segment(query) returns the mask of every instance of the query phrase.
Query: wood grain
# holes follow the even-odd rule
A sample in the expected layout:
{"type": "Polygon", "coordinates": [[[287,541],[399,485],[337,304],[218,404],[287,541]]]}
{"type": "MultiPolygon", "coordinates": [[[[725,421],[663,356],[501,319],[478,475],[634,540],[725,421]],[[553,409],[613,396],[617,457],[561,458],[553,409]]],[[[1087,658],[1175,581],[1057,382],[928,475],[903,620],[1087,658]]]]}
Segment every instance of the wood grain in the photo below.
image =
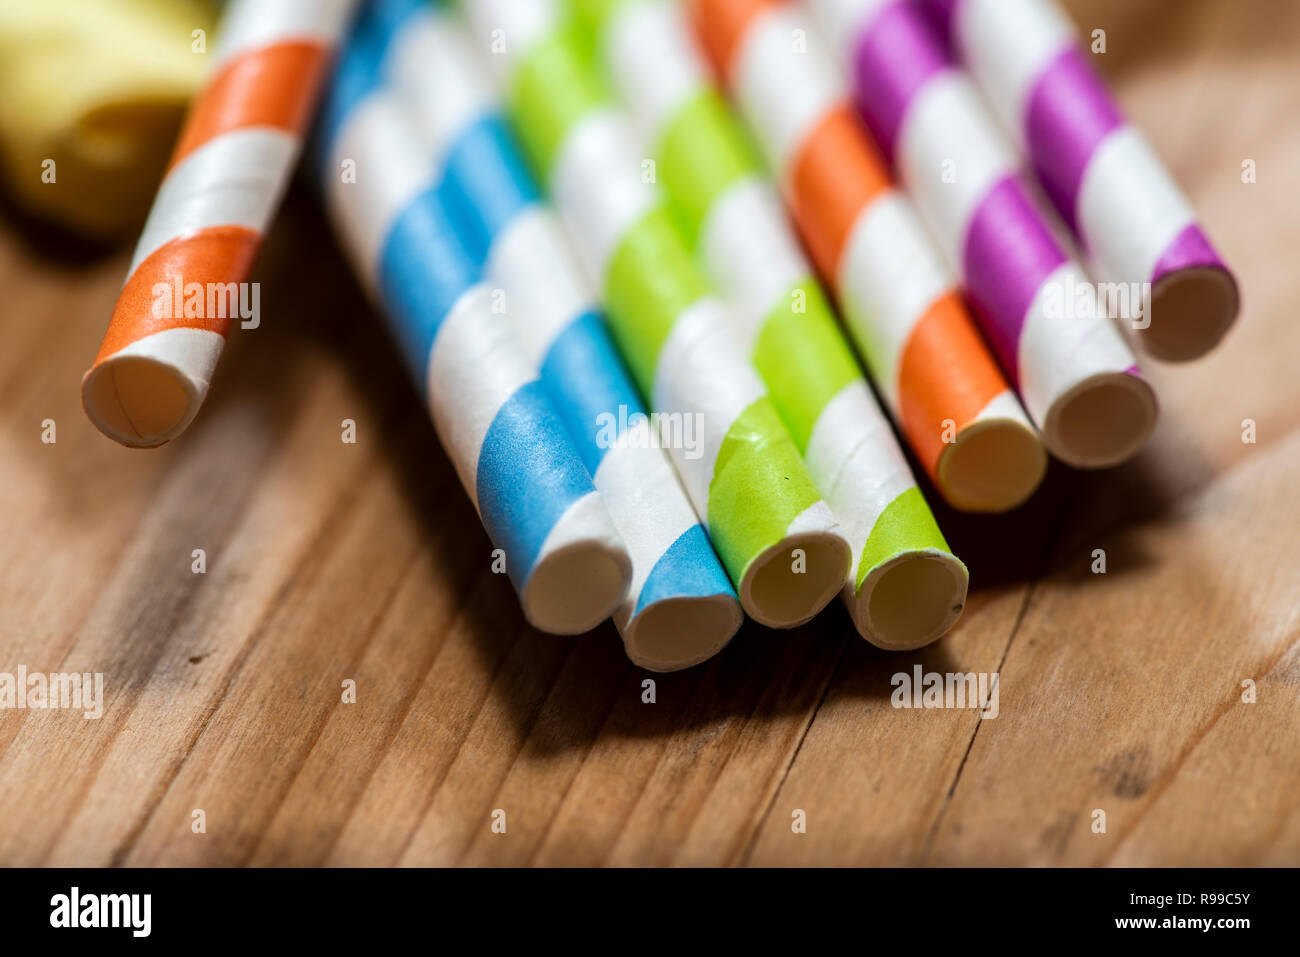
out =
{"type": "Polygon", "coordinates": [[[488,570],[490,546],[388,344],[337,255],[306,190],[293,193],[261,259],[263,327],[234,335],[205,408],[189,433],[160,451],[126,451],[98,435],[80,412],[77,394],[127,264],[127,251],[83,250],[9,215],[0,227],[3,345],[0,351],[0,671],[103,671],[107,703],[99,721],[64,711],[0,710],[0,865],[297,865],[1300,864],[1300,322],[1293,188],[1300,175],[1299,7],[1277,3],[1078,1],[1069,6],[1081,27],[1107,29],[1109,52],[1100,60],[1126,107],[1170,163],[1244,285],[1246,312],[1222,349],[1191,366],[1150,366],[1164,412],[1152,446],[1127,467],[1095,475],[1058,468],[1028,507],[1001,519],[939,514],[975,586],[963,623],[946,640],[919,653],[887,655],[858,640],[841,608],[787,634],[747,626],[720,658],[685,673],[657,677],[653,705],[610,626],[571,640],[537,634],[523,623],[508,583],[488,570]],[[1000,713],[989,721],[970,710],[900,710],[890,706],[891,676],[918,663],[927,671],[999,672],[1000,713]],[[357,445],[340,441],[342,419],[357,421],[357,445]],[[190,572],[194,548],[207,551],[207,574],[190,572]],[[1090,572],[1094,548],[1106,550],[1107,574],[1090,572]],[[43,419],[57,422],[57,444],[41,443],[43,419]],[[1256,161],[1258,183],[1241,183],[1243,160],[1256,161]],[[1258,442],[1242,443],[1245,418],[1256,421],[1258,442]],[[494,810],[506,811],[506,834],[491,831],[494,810]],[[356,704],[342,702],[344,680],[356,681],[356,704]],[[205,812],[207,833],[192,832],[194,810],[205,812]],[[1106,833],[1093,833],[1094,811],[1106,812],[1106,833]]]}

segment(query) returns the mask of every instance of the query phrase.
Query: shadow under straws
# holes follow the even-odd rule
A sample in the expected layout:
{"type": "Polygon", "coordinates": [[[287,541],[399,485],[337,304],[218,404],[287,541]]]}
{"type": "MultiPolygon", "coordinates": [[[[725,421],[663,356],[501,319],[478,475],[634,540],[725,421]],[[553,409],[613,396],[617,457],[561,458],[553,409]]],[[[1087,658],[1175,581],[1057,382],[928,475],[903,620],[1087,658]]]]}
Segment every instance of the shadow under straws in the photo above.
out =
{"type": "Polygon", "coordinates": [[[700,666],[671,674],[653,674],[632,666],[622,655],[613,626],[605,626],[564,651],[565,662],[557,667],[549,654],[557,678],[544,701],[534,694],[532,710],[518,728],[530,751],[543,756],[587,748],[594,740],[645,739],[692,735],[692,747],[702,748],[733,725],[768,724],[813,712],[845,660],[855,668],[869,667],[879,680],[856,684],[851,690],[840,689],[838,695],[862,700],[865,706],[886,701],[891,693],[890,678],[901,666],[921,662],[930,670],[951,671],[955,666],[949,649],[941,643],[904,656],[878,650],[857,637],[845,609],[836,601],[813,623],[786,631],[769,630],[748,620],[725,651],[700,666]],[[646,702],[646,680],[654,681],[654,702],[646,702]],[[610,640],[592,640],[608,629],[610,640]]]}
{"type": "Polygon", "coordinates": [[[9,221],[15,234],[21,237],[28,249],[36,256],[59,268],[74,271],[99,262],[116,253],[132,240],[130,236],[98,239],[85,237],[68,228],[43,219],[17,204],[7,191],[0,189],[0,217],[9,221]]]}
{"type": "MultiPolygon", "coordinates": [[[[502,699],[522,738],[538,717],[541,705],[573,651],[581,648],[580,660],[602,661],[616,671],[564,700],[576,710],[591,700],[593,689],[616,687],[621,672],[631,670],[614,627],[607,623],[584,637],[568,638],[540,633],[526,623],[508,577],[490,572],[493,547],[436,434],[423,396],[413,383],[383,320],[368,300],[334,243],[306,177],[300,177],[295,215],[298,231],[324,237],[312,278],[329,286],[327,311],[309,315],[298,332],[335,354],[365,407],[353,417],[376,437],[381,462],[396,472],[429,560],[424,566],[430,587],[456,592],[456,617],[443,625],[444,632],[467,631],[482,668],[492,676],[492,696],[502,699]]],[[[418,694],[446,636],[420,633],[409,638],[426,646],[427,654],[413,656],[423,664],[425,673],[408,676],[410,683],[399,692],[409,697],[418,694]]],[[[559,726],[588,725],[591,718],[570,720],[572,709],[560,716],[559,726]]],[[[457,689],[440,690],[451,697],[457,689]]]]}

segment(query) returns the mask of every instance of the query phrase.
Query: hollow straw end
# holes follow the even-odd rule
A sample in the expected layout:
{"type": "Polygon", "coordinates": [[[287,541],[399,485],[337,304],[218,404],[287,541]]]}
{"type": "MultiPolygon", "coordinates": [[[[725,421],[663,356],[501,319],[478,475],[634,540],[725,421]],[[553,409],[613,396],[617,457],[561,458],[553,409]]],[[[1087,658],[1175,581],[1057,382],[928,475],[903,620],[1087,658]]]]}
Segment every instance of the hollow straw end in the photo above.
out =
{"type": "Polygon", "coordinates": [[[1063,393],[1049,408],[1043,424],[1043,438],[1050,451],[1067,464],[1079,468],[1095,469],[1115,466],[1137,454],[1153,432],[1158,416],[1158,402],[1152,387],[1134,366],[1124,372],[1102,372],[1087,377],[1063,393]]]}
{"type": "Polygon", "coordinates": [[[159,447],[182,433],[193,420],[207,393],[208,386],[225,341],[219,333],[198,329],[177,328],[161,332],[133,343],[96,362],[82,378],[82,407],[91,421],[103,434],[123,445],[135,448],[159,447]]]}
{"type": "Polygon", "coordinates": [[[1008,511],[1024,503],[1037,489],[1045,476],[1048,462],[1046,451],[1037,433],[1022,415],[995,415],[978,419],[959,431],[952,442],[944,446],[936,468],[936,485],[950,505],[962,511],[994,514],[1008,511]]]}
{"type": "Polygon", "coordinates": [[[1146,354],[1163,361],[1182,362],[1200,358],[1218,345],[1235,322],[1240,310],[1240,295],[1236,281],[1230,272],[1219,266],[1196,266],[1169,272],[1156,281],[1151,288],[1150,325],[1134,334],[1146,354]]]}
{"type": "Polygon", "coordinates": [[[677,596],[653,602],[625,622],[620,621],[626,653],[633,663],[649,671],[663,673],[681,670],[698,664],[714,656],[727,645],[743,623],[743,615],[736,598],[727,592],[705,596],[677,596]]]}
{"type": "Polygon", "coordinates": [[[866,576],[856,596],[849,595],[848,605],[858,631],[873,645],[889,651],[915,650],[934,642],[948,632],[960,618],[966,602],[969,574],[965,565],[951,553],[936,548],[906,550],[874,568],[866,576]]]}
{"type": "Polygon", "coordinates": [[[794,628],[809,621],[839,593],[852,564],[852,551],[848,541],[840,533],[828,506],[822,501],[811,506],[792,523],[781,540],[759,553],[745,570],[738,591],[744,611],[761,624],[775,628],[794,628]]]}
{"type": "Polygon", "coordinates": [[[584,496],[574,503],[550,532],[520,592],[520,599],[525,617],[531,625],[542,631],[559,635],[581,634],[592,629],[614,613],[626,594],[632,578],[632,563],[622,539],[617,534],[598,494],[592,493],[584,496]]]}

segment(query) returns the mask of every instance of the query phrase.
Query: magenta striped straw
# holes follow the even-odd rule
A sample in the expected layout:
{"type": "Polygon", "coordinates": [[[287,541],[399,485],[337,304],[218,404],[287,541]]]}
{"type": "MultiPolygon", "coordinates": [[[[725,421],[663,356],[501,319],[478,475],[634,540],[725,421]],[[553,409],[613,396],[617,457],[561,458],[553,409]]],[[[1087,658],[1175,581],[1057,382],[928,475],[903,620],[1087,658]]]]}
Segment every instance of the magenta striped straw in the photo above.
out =
{"type": "Polygon", "coordinates": [[[940,27],[1032,164],[1048,197],[1083,246],[1094,276],[1108,282],[1149,283],[1150,324],[1139,330],[1138,341],[1151,355],[1168,360],[1189,360],[1205,354],[1222,339],[1240,311],[1236,280],[1198,224],[1190,204],[1138,130],[1128,122],[1080,46],[1074,27],[1052,0],[927,0],[940,27]]]}
{"type": "Polygon", "coordinates": [[[1156,398],[1097,288],[1053,233],[1059,226],[1043,216],[1031,186],[1021,179],[1017,155],[966,74],[957,68],[921,10],[905,0],[810,0],[827,36],[837,38],[848,64],[858,106],[884,154],[888,156],[959,275],[977,320],[1052,453],[1073,466],[1095,468],[1118,464],[1136,453],[1150,436],[1157,416],[1156,398]]]}

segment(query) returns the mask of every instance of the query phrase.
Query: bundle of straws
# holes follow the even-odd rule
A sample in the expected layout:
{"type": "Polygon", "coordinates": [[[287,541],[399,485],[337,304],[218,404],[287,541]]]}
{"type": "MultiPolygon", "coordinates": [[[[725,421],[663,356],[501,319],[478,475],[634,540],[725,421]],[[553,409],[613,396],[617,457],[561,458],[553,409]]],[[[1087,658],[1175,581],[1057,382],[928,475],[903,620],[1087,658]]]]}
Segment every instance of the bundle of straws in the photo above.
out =
{"type": "Polygon", "coordinates": [[[1103,87],[1066,18],[1047,0],[469,0],[458,11],[420,0],[233,0],[210,77],[194,103],[150,214],[100,352],[83,381],[83,405],[97,427],[126,446],[158,446],[182,432],[198,412],[235,311],[158,307],[157,290],[244,284],[305,140],[324,207],[354,270],[383,316],[531,624],[550,633],[581,633],[612,616],[633,662],[659,672],[692,666],[718,653],[748,616],[775,629],[806,623],[839,593],[862,637],[884,649],[917,649],[946,633],[962,615],[969,572],[950,550],[895,436],[901,436],[937,494],[958,510],[1001,513],[1025,503],[1044,477],[1048,453],[1077,468],[1112,467],[1139,452],[1155,425],[1158,403],[1133,354],[1133,343],[1163,360],[1200,357],[1221,339],[1238,314],[1238,287],[1167,172],[1103,87]]]}

